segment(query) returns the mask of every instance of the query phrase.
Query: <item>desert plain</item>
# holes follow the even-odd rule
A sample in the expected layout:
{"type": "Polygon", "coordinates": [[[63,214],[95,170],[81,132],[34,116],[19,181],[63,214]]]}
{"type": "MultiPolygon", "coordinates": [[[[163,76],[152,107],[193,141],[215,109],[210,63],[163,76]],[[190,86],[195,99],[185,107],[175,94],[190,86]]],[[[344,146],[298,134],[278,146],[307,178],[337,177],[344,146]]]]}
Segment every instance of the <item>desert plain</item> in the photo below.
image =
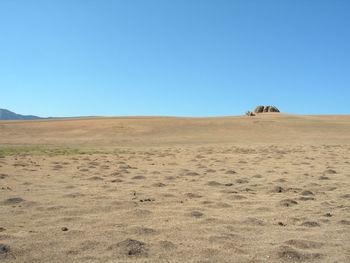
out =
{"type": "Polygon", "coordinates": [[[306,116],[276,113],[264,113],[253,117],[241,116],[209,118],[142,117],[79,118],[24,121],[0,121],[0,262],[206,262],[350,262],[350,115],[306,116]]]}

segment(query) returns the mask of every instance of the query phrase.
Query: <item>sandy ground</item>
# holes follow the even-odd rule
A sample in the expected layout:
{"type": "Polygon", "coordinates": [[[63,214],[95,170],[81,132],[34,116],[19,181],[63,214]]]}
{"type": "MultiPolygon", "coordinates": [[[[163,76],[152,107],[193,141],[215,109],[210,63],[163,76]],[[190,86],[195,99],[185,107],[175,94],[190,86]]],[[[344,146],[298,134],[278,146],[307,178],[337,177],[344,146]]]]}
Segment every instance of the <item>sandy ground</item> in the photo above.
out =
{"type": "Polygon", "coordinates": [[[265,114],[255,118],[241,117],[211,118],[101,118],[37,121],[0,121],[0,146],[25,145],[51,145],[98,148],[105,152],[84,154],[4,153],[0,155],[0,262],[248,262],[350,262],[350,116],[304,116],[277,114],[265,114]]]}

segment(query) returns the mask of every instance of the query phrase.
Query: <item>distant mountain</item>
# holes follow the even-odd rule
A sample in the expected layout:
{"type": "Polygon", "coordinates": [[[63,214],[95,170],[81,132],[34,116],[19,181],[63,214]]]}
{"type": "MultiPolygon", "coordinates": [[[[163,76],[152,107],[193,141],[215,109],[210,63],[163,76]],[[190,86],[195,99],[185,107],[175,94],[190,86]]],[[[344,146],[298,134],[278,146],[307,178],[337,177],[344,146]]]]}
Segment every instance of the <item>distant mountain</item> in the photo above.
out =
{"type": "Polygon", "coordinates": [[[0,109],[0,120],[29,120],[42,119],[41,117],[30,115],[23,115],[17,114],[8,110],[4,109],[0,109]]]}
{"type": "Polygon", "coordinates": [[[102,117],[100,116],[84,116],[66,117],[40,117],[32,115],[25,115],[17,114],[13,112],[6,109],[0,109],[0,120],[27,120],[46,119],[53,119],[72,118],[78,118],[97,117],[102,117]]]}

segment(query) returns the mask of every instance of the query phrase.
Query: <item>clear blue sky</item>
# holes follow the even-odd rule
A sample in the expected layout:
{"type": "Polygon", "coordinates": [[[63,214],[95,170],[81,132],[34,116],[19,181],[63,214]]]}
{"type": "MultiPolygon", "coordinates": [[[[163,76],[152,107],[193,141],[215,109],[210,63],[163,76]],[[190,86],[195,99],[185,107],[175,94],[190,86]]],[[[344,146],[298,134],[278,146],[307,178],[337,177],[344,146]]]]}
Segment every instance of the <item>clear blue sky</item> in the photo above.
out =
{"type": "Polygon", "coordinates": [[[33,114],[41,116],[72,116],[93,115],[108,116],[131,115],[211,116],[240,115],[260,104],[277,106],[282,112],[302,114],[350,114],[350,1],[344,0],[165,0],[0,0],[0,108],[6,108],[22,114],[33,114]]]}

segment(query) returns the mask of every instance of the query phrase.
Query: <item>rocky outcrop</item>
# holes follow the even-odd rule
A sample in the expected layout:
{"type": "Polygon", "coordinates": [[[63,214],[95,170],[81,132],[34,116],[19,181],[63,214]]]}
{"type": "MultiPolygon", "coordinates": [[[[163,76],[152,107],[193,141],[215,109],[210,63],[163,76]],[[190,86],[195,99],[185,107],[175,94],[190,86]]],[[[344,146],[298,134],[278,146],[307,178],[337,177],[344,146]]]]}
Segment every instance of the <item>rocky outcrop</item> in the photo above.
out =
{"type": "Polygon", "coordinates": [[[271,112],[281,112],[274,106],[262,106],[261,105],[257,106],[254,110],[254,113],[258,113],[271,112]]]}
{"type": "Polygon", "coordinates": [[[246,111],[245,115],[246,114],[248,116],[255,116],[255,114],[254,113],[250,111],[246,111]]]}
{"type": "Polygon", "coordinates": [[[274,106],[270,106],[269,111],[270,112],[281,112],[274,106]]]}
{"type": "Polygon", "coordinates": [[[254,113],[262,113],[264,110],[264,106],[260,106],[262,105],[258,106],[254,109],[254,113]]]}
{"type": "Polygon", "coordinates": [[[269,112],[270,106],[265,106],[263,112],[269,112]]]}

